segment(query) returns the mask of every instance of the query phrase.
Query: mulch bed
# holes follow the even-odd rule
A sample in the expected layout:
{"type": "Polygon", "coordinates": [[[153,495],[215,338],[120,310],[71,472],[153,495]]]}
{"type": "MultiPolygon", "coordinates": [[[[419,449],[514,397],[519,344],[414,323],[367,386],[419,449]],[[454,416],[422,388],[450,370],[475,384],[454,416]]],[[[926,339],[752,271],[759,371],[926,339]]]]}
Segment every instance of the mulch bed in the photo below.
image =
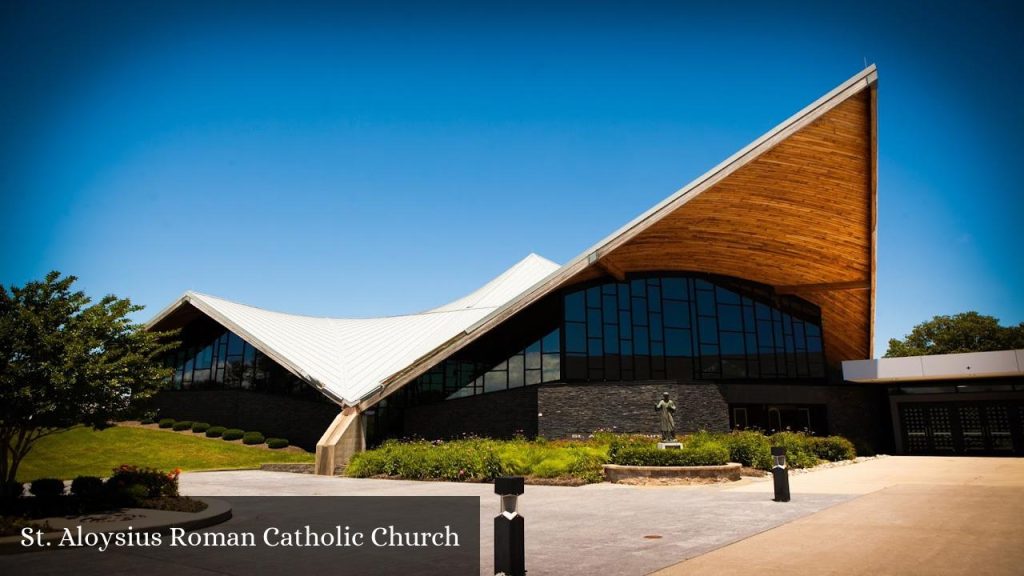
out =
{"type": "Polygon", "coordinates": [[[309,453],[307,451],[299,447],[291,445],[287,447],[278,449],[272,449],[264,443],[256,445],[245,445],[241,439],[235,440],[225,440],[219,437],[212,438],[205,436],[205,432],[198,433],[194,433],[190,430],[186,430],[176,431],[171,428],[160,428],[158,424],[142,424],[140,421],[124,421],[116,423],[119,426],[131,428],[141,428],[185,435],[234,444],[256,449],[261,449],[276,452],[309,453]]]}

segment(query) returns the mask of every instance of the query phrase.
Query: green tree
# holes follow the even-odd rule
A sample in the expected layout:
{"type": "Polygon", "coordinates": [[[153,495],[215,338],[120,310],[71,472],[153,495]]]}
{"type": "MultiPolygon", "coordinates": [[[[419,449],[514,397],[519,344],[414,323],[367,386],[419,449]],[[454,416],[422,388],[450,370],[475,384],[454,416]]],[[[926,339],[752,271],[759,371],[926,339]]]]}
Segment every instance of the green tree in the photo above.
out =
{"type": "Polygon", "coordinates": [[[18,466],[39,438],[82,424],[100,428],[125,415],[133,403],[152,395],[170,376],[170,369],[162,367],[158,357],[175,345],[168,333],[147,332],[142,326],[131,322],[127,315],[143,309],[127,300],[108,295],[94,305],[82,291],[71,291],[76,278],[51,271],[43,281],[33,281],[20,288],[0,286],[0,452],[0,501],[7,501],[12,494],[21,492],[15,480],[18,466]]]}
{"type": "Polygon", "coordinates": [[[936,316],[931,320],[917,325],[903,340],[890,339],[885,357],[899,357],[998,350],[1024,348],[1024,322],[1014,326],[1002,327],[997,318],[970,311],[950,316],[936,316]]]}

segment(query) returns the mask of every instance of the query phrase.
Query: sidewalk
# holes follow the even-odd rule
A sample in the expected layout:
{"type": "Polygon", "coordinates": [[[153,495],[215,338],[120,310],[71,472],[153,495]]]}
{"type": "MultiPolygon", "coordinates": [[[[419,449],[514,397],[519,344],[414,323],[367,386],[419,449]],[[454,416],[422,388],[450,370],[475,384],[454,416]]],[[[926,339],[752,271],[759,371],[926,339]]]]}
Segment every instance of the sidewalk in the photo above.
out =
{"type": "MultiPolygon", "coordinates": [[[[892,457],[851,466],[791,477],[794,502],[810,494],[865,494],[859,498],[799,519],[656,572],[657,576],[748,574],[761,570],[784,574],[872,575],[1024,575],[1024,459],[988,458],[892,457]]],[[[725,490],[731,492],[770,492],[771,485],[756,483],[725,490]]]]}
{"type": "MultiPolygon", "coordinates": [[[[530,576],[560,576],[580,574],[611,576],[669,575],[774,573],[808,575],[1024,575],[1024,459],[889,457],[791,476],[792,503],[773,503],[770,479],[747,479],[734,484],[646,487],[602,483],[582,487],[528,486],[519,504],[526,521],[527,566],[530,576]]],[[[301,507],[284,497],[243,503],[232,497],[250,495],[474,496],[479,498],[481,576],[493,574],[493,519],[499,507],[491,485],[327,477],[277,472],[239,471],[182,474],[181,489],[184,494],[210,496],[237,503],[231,519],[217,529],[259,532],[270,518],[297,524],[321,518],[327,512],[305,501],[301,507]]],[[[149,576],[181,576],[186,574],[250,576],[252,563],[231,564],[226,557],[214,566],[187,551],[127,548],[92,555],[85,549],[0,556],[0,574],[107,576],[145,573],[149,576]]],[[[334,554],[323,567],[307,566],[307,571],[328,573],[338,569],[334,554]]]]}
{"type": "MultiPolygon", "coordinates": [[[[581,574],[600,574],[604,576],[640,576],[684,559],[699,555],[856,497],[849,494],[811,494],[785,507],[772,501],[770,493],[759,491],[725,491],[726,484],[649,487],[602,483],[579,487],[527,486],[518,506],[526,521],[526,556],[529,576],[561,576],[581,574]]],[[[232,495],[455,496],[475,496],[480,497],[481,575],[493,574],[493,520],[499,505],[491,484],[343,478],[269,472],[245,471],[182,474],[182,493],[230,499],[232,495]]],[[[238,525],[259,514],[317,513],[313,510],[248,510],[235,505],[235,516],[230,525],[238,525]]],[[[747,480],[741,482],[769,486],[767,479],[747,480]]]]}

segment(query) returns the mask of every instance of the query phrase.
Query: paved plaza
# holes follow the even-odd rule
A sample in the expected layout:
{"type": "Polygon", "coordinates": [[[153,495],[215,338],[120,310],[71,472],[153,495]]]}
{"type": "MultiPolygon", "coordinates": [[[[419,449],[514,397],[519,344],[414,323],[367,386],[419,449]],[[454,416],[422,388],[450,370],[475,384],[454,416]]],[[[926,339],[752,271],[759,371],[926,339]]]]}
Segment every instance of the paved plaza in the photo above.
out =
{"type": "MultiPolygon", "coordinates": [[[[889,457],[791,476],[793,502],[773,503],[770,479],[745,479],[739,483],[666,487],[642,487],[602,484],[581,487],[527,486],[519,509],[526,519],[527,567],[530,575],[600,574],[616,575],[673,574],[746,574],[758,569],[805,574],[1021,574],[1024,557],[1024,459],[889,457]]],[[[336,478],[258,471],[237,471],[182,474],[182,493],[230,500],[237,496],[339,495],[362,496],[476,496],[480,498],[481,574],[491,574],[492,520],[499,506],[491,485],[336,478]]],[[[187,559],[155,557],[146,550],[119,549],[106,553],[103,563],[77,567],[76,574],[110,574],[145,565],[149,574],[245,574],[244,567],[219,566],[216,572],[188,565],[187,559]]],[[[315,515],[318,511],[288,506],[284,498],[255,503],[239,500],[232,519],[214,529],[248,529],[271,517],[315,515]]],[[[62,574],[80,551],[22,554],[0,560],[12,574],[62,574]]]]}
{"type": "MultiPolygon", "coordinates": [[[[779,574],[880,575],[935,575],[1007,576],[1024,574],[1024,458],[892,457],[793,477],[794,499],[839,492],[857,492],[863,496],[659,571],[658,576],[705,575],[749,575],[751,566],[764,566],[779,574]]],[[[729,492],[757,492],[759,485],[733,487],[729,492]]]]}
{"type": "MultiPolygon", "coordinates": [[[[520,511],[526,520],[527,568],[531,576],[577,574],[641,575],[854,498],[843,494],[813,494],[785,505],[772,502],[769,482],[757,481],[758,490],[743,492],[721,489],[725,485],[646,488],[604,483],[580,487],[528,486],[520,502],[520,511]]],[[[492,485],[316,477],[283,473],[228,472],[184,475],[181,489],[187,494],[216,496],[243,495],[409,495],[480,496],[482,574],[491,574],[493,518],[498,512],[499,504],[492,485]]],[[[236,509],[236,516],[243,516],[251,512],[236,509]]]]}

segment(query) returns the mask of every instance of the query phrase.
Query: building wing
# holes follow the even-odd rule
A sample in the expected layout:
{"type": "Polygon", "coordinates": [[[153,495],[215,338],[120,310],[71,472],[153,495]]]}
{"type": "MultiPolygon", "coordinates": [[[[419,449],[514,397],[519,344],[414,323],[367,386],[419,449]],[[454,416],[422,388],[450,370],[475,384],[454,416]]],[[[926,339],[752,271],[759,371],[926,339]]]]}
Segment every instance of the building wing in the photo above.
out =
{"type": "Polygon", "coordinates": [[[541,299],[557,291],[607,275],[623,281],[629,273],[654,271],[707,273],[743,279],[769,287],[777,294],[793,294],[820,307],[825,357],[830,364],[872,357],[876,236],[876,69],[871,65],[561,267],[533,254],[473,293],[441,307],[410,315],[367,319],[314,318],[272,312],[197,293],[188,293],[149,323],[151,328],[173,327],[186,321],[189,314],[201,313],[211,317],[338,402],[366,409],[541,299]]]}
{"type": "Polygon", "coordinates": [[[364,408],[397,389],[501,323],[556,290],[606,275],[622,280],[628,273],[653,270],[702,272],[743,278],[769,286],[778,294],[794,294],[821,307],[826,359],[831,363],[873,356],[876,231],[876,67],[871,65],[564,265],[547,279],[487,315],[461,335],[385,381],[381,393],[363,403],[364,408]]]}
{"type": "Polygon", "coordinates": [[[186,323],[197,314],[204,314],[238,335],[268,356],[339,403],[352,406],[377,389],[389,376],[416,363],[418,359],[441,346],[558,269],[558,265],[535,254],[531,254],[473,293],[440,307],[416,314],[380,318],[348,319],[302,316],[271,311],[196,292],[188,292],[149,322],[147,328],[159,330],[174,328],[186,323]]]}

